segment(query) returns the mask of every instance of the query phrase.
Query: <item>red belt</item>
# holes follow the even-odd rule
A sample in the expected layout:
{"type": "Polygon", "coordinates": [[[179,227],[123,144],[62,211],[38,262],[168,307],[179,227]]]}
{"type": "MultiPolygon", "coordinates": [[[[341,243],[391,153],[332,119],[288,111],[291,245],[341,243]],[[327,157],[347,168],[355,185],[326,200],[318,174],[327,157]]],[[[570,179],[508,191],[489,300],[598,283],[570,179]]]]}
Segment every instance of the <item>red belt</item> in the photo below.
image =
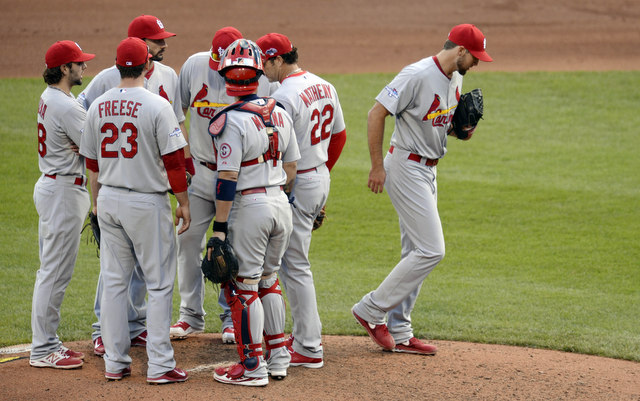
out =
{"type": "Polygon", "coordinates": [[[200,161],[200,164],[208,168],[213,171],[217,171],[217,164],[213,163],[206,162],[200,161]]]}
{"type": "MultiPolygon", "coordinates": [[[[407,160],[411,160],[422,164],[422,161],[423,157],[417,154],[411,153],[410,153],[407,160]]],[[[427,166],[436,166],[438,163],[439,159],[432,159],[424,158],[426,159],[424,163],[427,166]]],[[[394,147],[395,146],[391,146],[389,150],[389,153],[393,153],[394,147]]]]}
{"type": "Polygon", "coordinates": [[[317,168],[315,167],[311,168],[302,170],[297,170],[297,174],[303,174],[308,173],[313,171],[317,171],[317,168]]]}
{"type": "MultiPolygon", "coordinates": [[[[246,195],[260,193],[265,193],[267,192],[267,188],[265,187],[254,187],[256,188],[251,188],[240,191],[241,195],[246,195]]],[[[283,190],[283,186],[280,186],[280,190],[283,190]]]]}
{"type": "MultiPolygon", "coordinates": [[[[84,178],[82,177],[76,177],[74,182],[73,183],[74,185],[83,186],[84,184],[84,178]]],[[[57,178],[57,174],[49,175],[50,174],[45,174],[45,177],[50,178],[55,180],[57,178]]]]}

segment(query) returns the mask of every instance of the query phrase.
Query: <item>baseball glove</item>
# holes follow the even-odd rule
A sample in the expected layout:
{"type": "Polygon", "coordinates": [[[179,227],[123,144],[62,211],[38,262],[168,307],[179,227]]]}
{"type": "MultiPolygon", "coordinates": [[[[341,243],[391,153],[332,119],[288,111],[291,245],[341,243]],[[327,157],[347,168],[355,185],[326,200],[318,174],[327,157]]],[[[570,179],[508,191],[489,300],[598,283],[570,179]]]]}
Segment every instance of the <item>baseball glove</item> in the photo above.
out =
{"type": "Polygon", "coordinates": [[[99,258],[100,242],[100,229],[97,215],[90,211],[88,215],[88,221],[83,228],[82,233],[87,227],[91,227],[94,242],[97,244],[97,252],[99,258]]]}
{"type": "Polygon", "coordinates": [[[452,125],[453,130],[458,139],[468,139],[482,117],[483,115],[483,97],[482,90],[478,88],[464,94],[460,97],[458,105],[453,116],[452,125]]]}
{"type": "Polygon", "coordinates": [[[216,237],[211,237],[207,244],[207,252],[211,248],[211,260],[207,255],[203,259],[201,267],[204,277],[215,284],[223,283],[236,278],[239,268],[238,261],[232,248],[227,240],[223,241],[216,237]]]}
{"type": "Polygon", "coordinates": [[[314,231],[320,228],[323,224],[326,217],[326,212],[325,210],[326,204],[321,210],[319,214],[316,217],[313,223],[313,227],[312,231],[314,231]]]}

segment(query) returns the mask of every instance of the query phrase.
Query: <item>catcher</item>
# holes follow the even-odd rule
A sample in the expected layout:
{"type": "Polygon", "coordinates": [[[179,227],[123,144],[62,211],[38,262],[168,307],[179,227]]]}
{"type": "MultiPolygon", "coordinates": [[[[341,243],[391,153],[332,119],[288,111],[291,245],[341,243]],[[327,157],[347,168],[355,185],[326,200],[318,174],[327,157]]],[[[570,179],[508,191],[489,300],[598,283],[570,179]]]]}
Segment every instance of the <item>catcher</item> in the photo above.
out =
{"type": "Polygon", "coordinates": [[[209,127],[217,157],[216,216],[213,225],[213,238],[209,241],[202,267],[205,275],[210,270],[230,271],[209,280],[223,281],[222,288],[231,311],[240,363],[215,369],[214,379],[223,383],[250,386],[264,386],[268,384],[268,376],[282,380],[287,374],[290,356],[285,347],[284,331],[285,317],[284,302],[276,274],[292,229],[291,207],[282,187],[294,180],[300,155],[291,119],[284,109],[277,105],[275,99],[257,97],[258,80],[263,72],[260,50],[255,43],[245,39],[240,39],[231,44],[226,50],[220,62],[219,73],[224,77],[227,93],[237,101],[221,111],[212,119],[209,127]],[[232,252],[237,256],[238,270],[235,278],[233,257],[232,252]],[[263,350],[263,333],[265,342],[266,356],[263,350]]]}

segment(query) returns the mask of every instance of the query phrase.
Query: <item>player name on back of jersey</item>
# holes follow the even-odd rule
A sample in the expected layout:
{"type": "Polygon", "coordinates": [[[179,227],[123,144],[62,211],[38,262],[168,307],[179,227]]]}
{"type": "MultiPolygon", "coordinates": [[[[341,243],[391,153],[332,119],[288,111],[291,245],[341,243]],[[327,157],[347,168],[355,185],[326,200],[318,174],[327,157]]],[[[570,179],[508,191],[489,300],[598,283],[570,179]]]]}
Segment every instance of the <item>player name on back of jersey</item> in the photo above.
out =
{"type": "Polygon", "coordinates": [[[45,114],[47,109],[47,106],[41,98],[39,103],[39,107],[38,112],[39,116],[43,119],[45,118],[45,114]]]}
{"type": "Polygon", "coordinates": [[[98,104],[98,110],[100,118],[112,116],[128,116],[134,118],[138,118],[137,114],[139,107],[143,105],[139,102],[135,102],[130,100],[107,100],[98,104]]]}
{"type": "MultiPolygon", "coordinates": [[[[274,111],[271,116],[271,120],[274,125],[278,127],[284,128],[284,122],[282,114],[280,112],[274,111]]],[[[262,129],[266,128],[261,117],[257,116],[252,116],[251,119],[252,121],[255,125],[258,130],[262,130],[262,129]]]]}
{"type": "Polygon", "coordinates": [[[313,103],[319,100],[327,98],[333,98],[332,92],[330,86],[326,84],[315,84],[306,88],[299,93],[299,95],[307,108],[313,103]]]}

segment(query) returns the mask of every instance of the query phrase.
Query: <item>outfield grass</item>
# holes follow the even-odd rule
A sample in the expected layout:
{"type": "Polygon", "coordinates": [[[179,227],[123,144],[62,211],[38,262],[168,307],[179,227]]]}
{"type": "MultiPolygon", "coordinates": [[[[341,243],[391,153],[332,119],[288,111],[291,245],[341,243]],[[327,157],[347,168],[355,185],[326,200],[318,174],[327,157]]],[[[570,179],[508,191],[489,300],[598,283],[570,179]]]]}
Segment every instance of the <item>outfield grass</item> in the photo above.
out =
{"type": "MultiPolygon", "coordinates": [[[[640,72],[502,73],[471,71],[465,79],[465,90],[482,87],[485,97],[485,119],[470,142],[449,140],[449,153],[438,166],[439,204],[448,255],[426,280],[412,316],[416,337],[519,345],[579,352],[640,361],[640,168],[637,106],[640,102],[640,72]]],[[[372,194],[366,187],[369,165],[366,137],[366,116],[375,96],[393,76],[388,74],[326,76],[339,90],[346,118],[348,139],[342,156],[332,173],[332,185],[326,225],[314,234],[311,256],[325,334],[365,335],[350,315],[350,307],[382,280],[399,259],[400,246],[397,217],[386,194],[372,194]]],[[[33,283],[38,266],[37,217],[32,200],[33,186],[38,177],[35,126],[36,101],[44,86],[40,79],[0,80],[1,151],[0,268],[0,346],[30,341],[30,308],[33,283]]],[[[63,303],[60,336],[65,340],[89,339],[93,299],[99,266],[94,245],[86,242],[84,234],[77,268],[63,303]]],[[[220,326],[215,291],[206,288],[207,331],[218,331],[220,326]]],[[[179,301],[176,290],[173,316],[177,316],[179,301]]],[[[391,119],[387,125],[387,139],[393,127],[391,119]]]]}

